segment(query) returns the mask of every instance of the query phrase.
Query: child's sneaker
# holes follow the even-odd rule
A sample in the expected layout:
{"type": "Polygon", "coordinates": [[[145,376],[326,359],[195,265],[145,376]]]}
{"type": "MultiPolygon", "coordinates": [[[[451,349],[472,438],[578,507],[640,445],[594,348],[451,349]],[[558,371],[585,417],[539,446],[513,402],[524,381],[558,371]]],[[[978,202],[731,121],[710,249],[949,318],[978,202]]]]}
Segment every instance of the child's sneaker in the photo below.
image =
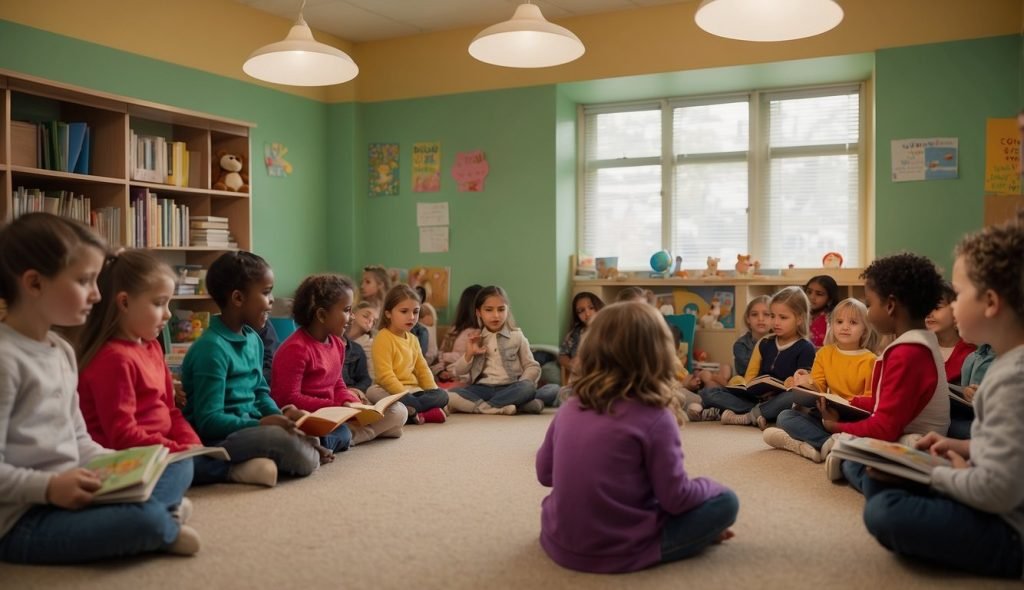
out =
{"type": "Polygon", "coordinates": [[[172,517],[181,525],[187,524],[193,512],[193,505],[190,499],[184,496],[178,506],[171,510],[172,517]]]}
{"type": "Polygon", "coordinates": [[[422,418],[423,423],[444,423],[446,420],[446,416],[443,410],[438,407],[419,413],[418,416],[422,418]]]}
{"type": "Polygon", "coordinates": [[[544,408],[544,404],[542,400],[538,399],[533,399],[518,408],[516,413],[533,414],[541,414],[544,408]]]}
{"type": "Polygon", "coordinates": [[[686,406],[686,414],[688,418],[691,422],[697,422],[702,420],[703,406],[699,403],[694,402],[686,406]]]}
{"type": "Polygon", "coordinates": [[[731,410],[725,410],[721,415],[720,419],[722,424],[733,425],[751,425],[752,423],[751,418],[749,413],[745,414],[737,414],[731,410]]]}
{"type": "Polygon", "coordinates": [[[829,481],[836,482],[843,480],[844,478],[841,467],[842,463],[841,459],[829,453],[825,458],[824,463],[826,475],[829,481]]]}
{"type": "Polygon", "coordinates": [[[719,408],[705,408],[701,413],[700,417],[701,421],[720,421],[722,412],[719,408]]]}
{"type": "Polygon", "coordinates": [[[267,458],[255,458],[240,463],[234,464],[229,468],[228,477],[230,481],[237,483],[260,485],[267,487],[273,487],[277,484],[278,470],[274,460],[267,458]]]}
{"type": "Polygon", "coordinates": [[[199,551],[200,547],[200,538],[196,530],[187,525],[181,525],[178,536],[172,544],[166,547],[165,551],[172,554],[186,556],[193,555],[199,551]]]}
{"type": "Polygon", "coordinates": [[[781,428],[775,427],[770,427],[764,430],[763,437],[764,442],[775,448],[789,451],[818,463],[822,462],[822,456],[820,452],[807,442],[801,441],[793,438],[781,428]]]}

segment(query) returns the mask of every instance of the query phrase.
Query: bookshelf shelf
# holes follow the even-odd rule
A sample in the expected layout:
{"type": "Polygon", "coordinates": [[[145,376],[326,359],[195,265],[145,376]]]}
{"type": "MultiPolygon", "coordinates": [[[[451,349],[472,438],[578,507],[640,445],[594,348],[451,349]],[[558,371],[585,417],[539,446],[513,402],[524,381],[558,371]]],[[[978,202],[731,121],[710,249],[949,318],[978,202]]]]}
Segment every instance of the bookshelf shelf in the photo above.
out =
{"type": "Polygon", "coordinates": [[[116,178],[72,173],[43,169],[30,167],[11,165],[9,169],[13,175],[20,177],[67,180],[71,181],[102,184],[111,184],[124,185],[126,180],[116,178]]]}
{"type": "MultiPolygon", "coordinates": [[[[131,247],[136,243],[182,244],[193,217],[227,218],[230,235],[239,248],[189,246],[148,248],[173,267],[187,265],[207,268],[222,252],[252,249],[252,185],[246,194],[212,189],[219,172],[218,151],[224,150],[243,155],[251,163],[251,123],[102,92],[0,69],[0,222],[13,219],[15,195],[20,186],[18,213],[28,210],[65,211],[66,198],[82,199],[84,214],[114,247],[131,247]],[[184,186],[163,183],[164,175],[177,177],[184,186]]],[[[209,310],[213,301],[206,295],[184,295],[172,297],[178,307],[209,310]]],[[[248,163],[242,172],[251,176],[248,163]]]]}

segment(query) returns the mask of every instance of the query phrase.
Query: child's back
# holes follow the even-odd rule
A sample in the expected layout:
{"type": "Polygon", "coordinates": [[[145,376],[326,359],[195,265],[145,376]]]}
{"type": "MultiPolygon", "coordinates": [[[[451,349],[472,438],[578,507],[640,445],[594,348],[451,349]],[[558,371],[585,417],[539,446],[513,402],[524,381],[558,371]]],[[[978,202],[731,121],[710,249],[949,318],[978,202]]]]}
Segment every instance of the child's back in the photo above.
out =
{"type": "Polygon", "coordinates": [[[668,515],[688,512],[727,490],[716,482],[703,478],[689,479],[684,469],[676,420],[667,408],[648,406],[632,400],[620,400],[614,404],[610,413],[601,414],[582,408],[574,395],[564,403],[553,421],[537,457],[537,475],[543,485],[557,484],[542,505],[542,546],[557,563],[572,569],[596,572],[631,571],[651,566],[661,560],[662,540],[661,528],[668,515]]]}

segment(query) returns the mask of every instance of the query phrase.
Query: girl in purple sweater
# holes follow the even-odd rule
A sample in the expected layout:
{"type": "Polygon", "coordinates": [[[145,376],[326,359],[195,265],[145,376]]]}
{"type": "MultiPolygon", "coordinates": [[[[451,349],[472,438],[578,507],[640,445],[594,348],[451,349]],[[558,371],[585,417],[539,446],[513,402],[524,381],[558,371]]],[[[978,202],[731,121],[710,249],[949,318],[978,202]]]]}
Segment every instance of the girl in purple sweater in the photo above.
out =
{"type": "Polygon", "coordinates": [[[561,408],[550,425],[535,462],[539,482],[553,490],[542,502],[541,546],[555,562],[569,569],[601,573],[628,572],[690,557],[707,546],[731,538],[739,501],[733,492],[708,478],[689,478],[684,469],[679,437],[680,409],[673,392],[677,362],[672,337],[662,317],[651,306],[640,303],[618,303],[604,308],[593,320],[579,349],[580,375],[574,383],[574,394],[561,408]]]}

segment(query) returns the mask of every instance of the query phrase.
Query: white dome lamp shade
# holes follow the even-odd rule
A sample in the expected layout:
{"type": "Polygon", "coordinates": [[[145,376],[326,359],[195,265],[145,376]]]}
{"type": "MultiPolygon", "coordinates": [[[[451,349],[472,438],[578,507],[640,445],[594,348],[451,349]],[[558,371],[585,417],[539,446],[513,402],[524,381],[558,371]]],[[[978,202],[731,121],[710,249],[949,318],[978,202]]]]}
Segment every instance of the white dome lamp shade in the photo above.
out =
{"type": "Polygon", "coordinates": [[[843,8],[834,0],[702,0],[695,15],[696,24],[702,29],[714,35],[737,40],[763,42],[773,42],[799,39],[818,35],[837,27],[844,17],[843,8]]]}
{"type": "Polygon", "coordinates": [[[295,86],[320,86],[340,84],[355,78],[359,71],[358,67],[348,54],[334,47],[315,41],[311,31],[304,20],[301,7],[299,16],[284,40],[261,47],[252,53],[243,65],[243,71],[254,78],[272,83],[295,86]]]}
{"type": "Polygon", "coordinates": [[[540,68],[561,65],[577,59],[585,53],[585,47],[577,36],[567,29],[545,20],[538,6],[528,3],[519,5],[510,20],[495,24],[481,31],[470,44],[468,50],[472,57],[487,64],[516,68],[540,68]]]}

